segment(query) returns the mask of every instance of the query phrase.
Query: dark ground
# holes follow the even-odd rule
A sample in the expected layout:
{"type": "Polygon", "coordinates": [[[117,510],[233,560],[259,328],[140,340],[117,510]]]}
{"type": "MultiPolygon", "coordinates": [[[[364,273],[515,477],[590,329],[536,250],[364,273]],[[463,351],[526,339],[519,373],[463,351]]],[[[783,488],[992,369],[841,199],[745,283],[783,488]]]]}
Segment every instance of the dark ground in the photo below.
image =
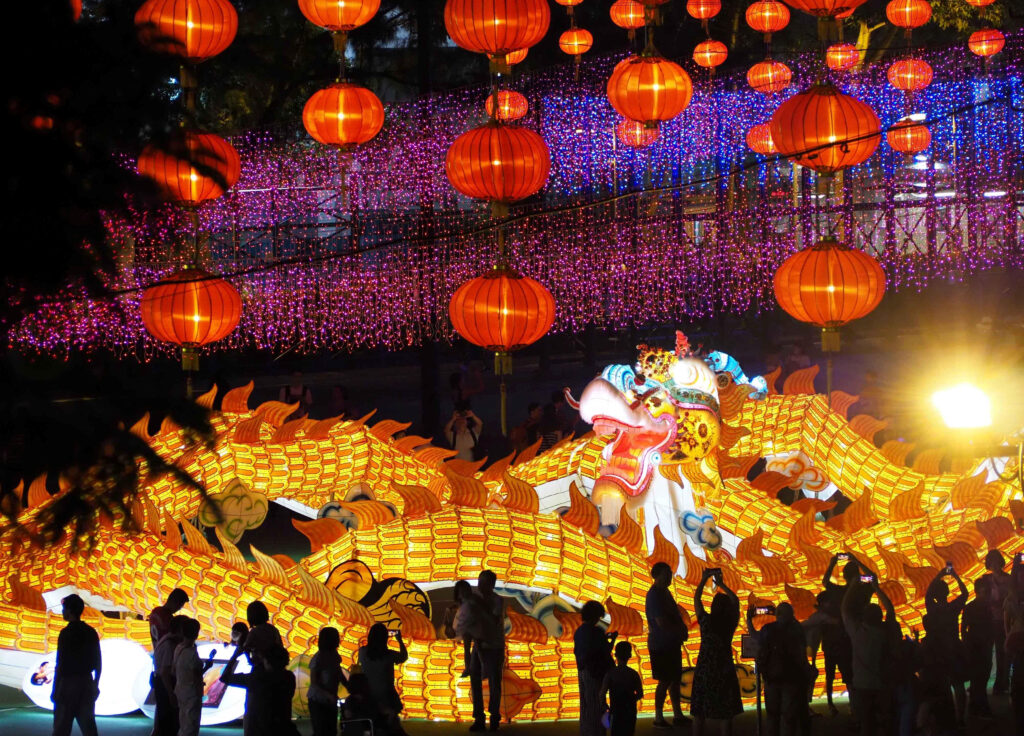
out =
{"type": "MultiPolygon", "coordinates": [[[[0,686],[0,734],[7,736],[49,736],[52,728],[52,714],[34,706],[17,690],[0,686]]],[[[1014,734],[1009,700],[1005,696],[990,699],[997,719],[987,721],[969,720],[966,735],[971,736],[1010,736],[1014,734]]],[[[140,714],[98,719],[99,733],[103,736],[149,736],[153,722],[140,714]]],[[[502,726],[501,732],[526,736],[568,736],[579,733],[577,721],[564,722],[518,723],[502,726]]],[[[836,719],[825,715],[812,719],[812,736],[842,736],[856,733],[849,730],[845,698],[836,699],[842,713],[836,719]]],[[[410,736],[443,736],[466,733],[469,725],[422,721],[407,721],[403,725],[410,736]]],[[[753,736],[758,733],[756,711],[749,709],[733,721],[733,736],[753,736]]],[[[650,715],[642,714],[636,733],[640,736],[659,734],[686,736],[692,732],[692,727],[682,727],[667,731],[652,728],[650,715]]],[[[233,736],[242,732],[239,724],[203,728],[200,733],[209,736],[233,736]]],[[[311,734],[309,721],[300,721],[296,723],[303,736],[311,734]]],[[[817,712],[828,713],[824,703],[815,703],[813,707],[817,712]]],[[[709,727],[707,736],[717,736],[717,730],[709,727]]],[[[76,726],[72,734],[79,733],[76,726]]]]}

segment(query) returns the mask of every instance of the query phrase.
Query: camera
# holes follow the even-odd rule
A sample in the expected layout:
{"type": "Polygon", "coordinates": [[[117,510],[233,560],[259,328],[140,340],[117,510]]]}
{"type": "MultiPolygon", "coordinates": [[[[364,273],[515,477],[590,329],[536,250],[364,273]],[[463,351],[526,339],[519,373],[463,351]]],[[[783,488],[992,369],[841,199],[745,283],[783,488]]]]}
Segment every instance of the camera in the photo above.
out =
{"type": "Polygon", "coordinates": [[[875,579],[874,575],[870,574],[860,575],[860,579],[862,583],[866,583],[868,584],[873,583],[875,579]]]}

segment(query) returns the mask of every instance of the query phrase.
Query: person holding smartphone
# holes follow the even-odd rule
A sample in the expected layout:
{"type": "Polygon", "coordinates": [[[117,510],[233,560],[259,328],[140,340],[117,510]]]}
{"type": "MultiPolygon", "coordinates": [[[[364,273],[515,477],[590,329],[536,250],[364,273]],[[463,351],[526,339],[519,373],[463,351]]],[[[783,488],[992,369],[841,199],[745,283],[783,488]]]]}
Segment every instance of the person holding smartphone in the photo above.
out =
{"type": "Polygon", "coordinates": [[[942,668],[952,686],[956,720],[958,724],[965,727],[967,698],[965,684],[969,671],[966,653],[960,639],[960,617],[967,603],[968,589],[955,570],[952,562],[947,562],[946,566],[933,580],[927,589],[925,599],[927,615],[926,632],[935,656],[935,665],[942,668]],[[959,594],[949,601],[950,589],[947,578],[954,580],[959,588],[959,594]]]}
{"type": "Polygon", "coordinates": [[[810,716],[806,701],[807,684],[810,677],[810,665],[807,657],[805,632],[796,618],[791,604],[783,602],[774,609],[775,621],[767,624],[755,633],[754,619],[760,609],[752,606],[747,608],[747,629],[758,638],[758,654],[756,665],[763,678],[764,694],[768,736],[778,736],[782,734],[796,734],[800,736],[808,736],[810,732],[810,716]]]}
{"type": "Polygon", "coordinates": [[[740,619],[740,605],[736,594],[725,585],[720,569],[705,569],[694,596],[694,607],[701,634],[701,641],[694,674],[691,701],[691,715],[694,721],[693,733],[697,736],[704,736],[707,719],[719,722],[722,733],[730,733],[732,718],[742,713],[742,704],[731,644],[740,619]],[[718,588],[712,600],[710,612],[705,609],[702,596],[709,580],[714,580],[718,588]]]}
{"type": "Polygon", "coordinates": [[[852,674],[850,685],[852,703],[859,719],[861,736],[875,736],[879,731],[888,727],[890,709],[892,704],[891,689],[887,668],[899,645],[900,634],[893,603],[880,587],[877,578],[865,571],[868,582],[848,585],[842,604],[842,620],[851,640],[853,649],[852,674]],[[870,594],[878,598],[881,605],[864,601],[864,585],[870,586],[870,594]]]}
{"type": "MultiPolygon", "coordinates": [[[[839,712],[833,702],[833,696],[835,675],[838,670],[844,684],[849,688],[852,677],[852,667],[853,653],[851,641],[841,619],[841,606],[849,586],[858,580],[859,567],[856,561],[847,553],[840,553],[832,557],[823,579],[824,590],[819,601],[819,608],[829,619],[821,626],[821,646],[824,656],[826,696],[829,710],[832,716],[837,716],[839,712]],[[833,582],[834,569],[841,563],[843,564],[842,571],[843,585],[833,582]]],[[[851,716],[856,720],[855,708],[851,702],[851,716]]]]}

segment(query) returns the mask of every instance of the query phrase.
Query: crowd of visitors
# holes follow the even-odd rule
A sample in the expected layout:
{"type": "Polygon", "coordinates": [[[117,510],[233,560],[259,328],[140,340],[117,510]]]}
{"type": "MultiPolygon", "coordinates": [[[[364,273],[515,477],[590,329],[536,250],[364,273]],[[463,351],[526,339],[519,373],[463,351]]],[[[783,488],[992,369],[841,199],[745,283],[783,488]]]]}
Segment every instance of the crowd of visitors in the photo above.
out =
{"type": "MultiPolygon", "coordinates": [[[[849,555],[835,555],[827,568],[815,612],[800,623],[790,602],[748,604],[745,623],[763,690],[768,736],[808,736],[814,712],[809,708],[820,649],[824,656],[826,695],[830,714],[839,715],[833,699],[837,670],[850,695],[850,726],[862,735],[937,736],[965,731],[967,718],[992,719],[987,687],[995,662],[995,694],[1010,694],[1019,736],[1024,736],[1024,561],[1015,557],[1010,574],[1001,553],[992,550],[985,559],[987,572],[974,583],[975,598],[950,563],[933,579],[927,590],[923,633],[902,631],[892,603],[870,568],[849,555]],[[834,579],[841,563],[841,583],[834,579]]],[[[198,736],[203,701],[217,688],[245,688],[244,736],[278,736],[298,733],[290,717],[297,679],[288,668],[289,656],[263,602],[253,601],[231,631],[232,656],[219,675],[204,676],[215,662],[199,657],[200,622],[179,613],[190,601],[187,592],[177,588],[148,616],[155,661],[151,684],[156,706],[153,736],[198,736]],[[250,663],[249,673],[236,672],[242,656],[250,663]]],[[[310,666],[308,701],[314,736],[337,736],[339,723],[372,721],[376,733],[403,735],[400,717],[403,706],[395,684],[395,669],[409,658],[402,636],[379,623],[371,626],[351,673],[343,670],[339,654],[340,634],[333,626],[321,629],[310,666]],[[342,704],[337,697],[343,685],[349,693],[342,704]]],[[[586,601],[573,637],[580,701],[581,736],[628,736],[634,732],[643,687],[630,642],[617,642],[618,632],[604,630],[605,608],[599,601],[586,601]]],[[[707,568],[695,591],[693,603],[700,644],[688,692],[694,733],[703,736],[713,724],[726,736],[743,707],[733,646],[741,615],[741,602],[725,582],[721,569],[707,568]],[[706,606],[709,585],[715,587],[706,606]]],[[[474,587],[460,580],[443,626],[448,636],[463,640],[461,661],[452,664],[469,677],[473,706],[471,732],[500,729],[505,649],[505,599],[496,592],[497,575],[484,569],[474,587]],[[489,698],[484,702],[483,681],[489,682],[489,698]]],[[[673,569],[661,561],[653,566],[645,606],[649,668],[655,682],[653,727],[666,730],[692,722],[682,712],[683,650],[689,634],[687,614],[672,596],[673,569]],[[671,723],[663,716],[666,697],[674,711],[671,723]]],[[[97,631],[82,621],[84,600],[73,594],[63,598],[63,615],[69,624],[60,632],[53,692],[55,736],[67,736],[76,720],[84,736],[97,733],[94,712],[102,665],[97,631]]]]}

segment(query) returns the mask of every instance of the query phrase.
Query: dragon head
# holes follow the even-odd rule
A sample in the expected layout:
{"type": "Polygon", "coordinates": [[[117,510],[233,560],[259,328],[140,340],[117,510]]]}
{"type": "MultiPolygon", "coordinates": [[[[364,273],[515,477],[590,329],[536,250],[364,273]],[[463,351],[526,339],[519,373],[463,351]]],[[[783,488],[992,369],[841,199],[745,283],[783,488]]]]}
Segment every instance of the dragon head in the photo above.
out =
{"type": "Polygon", "coordinates": [[[676,351],[642,345],[636,366],[614,365],[608,367],[584,389],[578,404],[582,419],[592,424],[597,434],[613,436],[603,454],[605,462],[595,486],[595,496],[617,492],[629,497],[646,492],[657,466],[699,460],[708,455],[719,442],[720,426],[716,376],[704,361],[690,353],[685,337],[678,333],[676,351]]]}

